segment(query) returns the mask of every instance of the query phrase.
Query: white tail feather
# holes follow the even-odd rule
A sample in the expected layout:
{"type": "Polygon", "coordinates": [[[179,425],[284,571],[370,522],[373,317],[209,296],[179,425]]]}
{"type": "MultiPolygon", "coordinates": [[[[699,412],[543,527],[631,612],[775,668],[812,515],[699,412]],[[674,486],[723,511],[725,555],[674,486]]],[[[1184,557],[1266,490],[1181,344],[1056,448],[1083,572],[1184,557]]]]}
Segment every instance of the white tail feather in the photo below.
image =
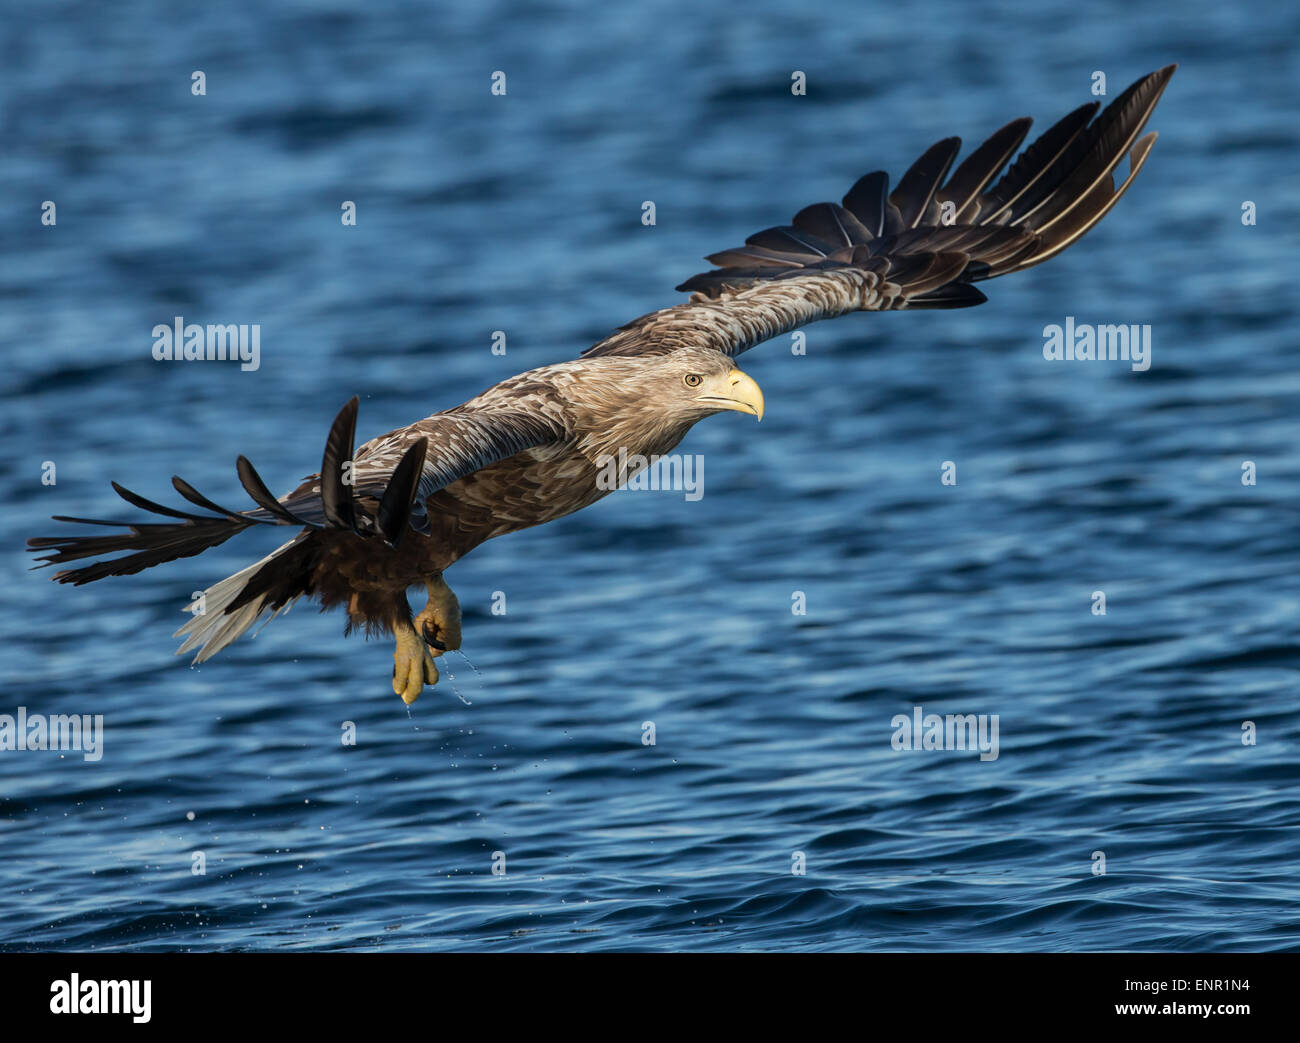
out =
{"type": "MultiPolygon", "coordinates": [[[[193,613],[193,618],[172,635],[187,637],[175,654],[182,655],[198,647],[193,663],[201,663],[229,645],[252,626],[268,607],[266,594],[256,598],[232,612],[227,611],[255,573],[274,558],[303,539],[301,534],[257,562],[224,579],[202,592],[202,600],[196,599],[184,610],[193,613]]],[[[298,598],[294,597],[268,617],[267,622],[289,608],[298,598]]]]}

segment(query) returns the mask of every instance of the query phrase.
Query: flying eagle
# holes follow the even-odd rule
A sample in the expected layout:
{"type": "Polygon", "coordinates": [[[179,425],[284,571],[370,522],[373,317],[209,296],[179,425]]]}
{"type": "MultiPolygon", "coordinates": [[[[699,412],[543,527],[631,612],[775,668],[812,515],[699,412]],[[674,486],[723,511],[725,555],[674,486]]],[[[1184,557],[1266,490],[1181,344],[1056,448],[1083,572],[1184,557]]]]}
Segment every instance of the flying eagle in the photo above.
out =
{"type": "Polygon", "coordinates": [[[859,179],[839,204],[824,202],[802,209],[788,226],[770,228],[707,258],[715,267],[680,284],[690,299],[633,321],[571,360],[510,377],[470,400],[353,448],[358,402],[355,397],[340,410],[328,434],[320,472],[283,497],[275,498],[246,457],[237,459],[238,478],[257,507],[238,511],[219,506],[177,476],[171,484],[204,515],[157,504],[113,482],[124,501],[169,521],[126,523],[56,516],[55,521],[127,528],[124,534],[31,538],[45,566],[125,551],[127,554],[55,573],[55,582],[81,584],[198,554],[255,525],[282,525],[299,531],[272,554],[208,588],[193,605],[178,655],[197,649],[195,663],[213,656],[264,616],[275,616],[303,596],[347,610],[348,626],[396,636],[393,688],[408,705],[439,678],[434,658],[461,645],[460,605],[442,577],[446,569],[486,539],[551,521],[590,505],[610,490],[599,474],[611,458],[625,460],[624,482],[649,458],[670,452],[699,420],[728,409],[762,418],[765,402],[757,383],[733,365],[735,357],[759,343],[814,321],[861,311],[965,308],[987,300],[974,283],[1039,264],[1072,244],[1097,223],[1129,187],[1149,154],[1157,134],[1140,135],[1176,67],[1172,64],[1133,83],[1097,116],[1098,101],[1083,105],[1052,126],[998,176],[1027,135],[1031,119],[1016,119],[993,134],[949,174],[962,143],[955,136],[939,141],[914,162],[891,193],[887,174],[875,171],[859,179]],[[428,604],[413,619],[406,590],[425,584],[428,604]],[[1127,153],[1129,172],[1117,189],[1112,173],[1127,153]]]}

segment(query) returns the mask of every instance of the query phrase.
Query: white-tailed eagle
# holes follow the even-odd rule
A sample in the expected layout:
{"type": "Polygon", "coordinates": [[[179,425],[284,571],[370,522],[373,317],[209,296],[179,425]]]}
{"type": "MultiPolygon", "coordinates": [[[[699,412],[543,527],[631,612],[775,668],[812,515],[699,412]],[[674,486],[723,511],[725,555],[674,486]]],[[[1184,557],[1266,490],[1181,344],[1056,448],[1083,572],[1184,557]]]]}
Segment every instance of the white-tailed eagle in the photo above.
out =
{"type": "Polygon", "coordinates": [[[347,610],[348,626],[396,635],[394,689],[408,704],[439,677],[434,658],[461,645],[460,605],[442,577],[448,567],[488,538],[558,519],[595,502],[610,490],[598,473],[611,456],[640,462],[671,451],[697,421],[727,409],[762,417],[764,400],[757,383],[734,366],[736,356],[761,342],[814,321],[862,311],[965,308],[987,300],[974,284],[1043,262],[1079,239],[1105,215],[1134,180],[1157,135],[1141,133],[1174,71],[1172,65],[1137,80],[1099,114],[1096,100],[1075,110],[1047,130],[999,176],[1028,133],[1029,118],[1010,121],[953,168],[961,139],[948,137],[925,151],[892,190],[883,171],[861,177],[839,204],[819,203],[801,210],[787,226],[769,228],[707,259],[716,267],[681,283],[689,301],[638,318],[574,359],[513,376],[468,401],[353,448],[358,399],[347,402],[329,430],[320,472],[283,497],[275,497],[245,457],[237,459],[238,479],[257,506],[244,511],[222,507],[174,476],[175,490],[202,514],[158,504],[113,483],[123,500],[166,521],[127,523],[57,516],[58,521],[127,528],[113,535],[31,538],[45,565],[126,553],[54,574],[56,582],[81,584],[200,553],[255,525],[289,526],[298,532],[272,554],[205,590],[201,609],[178,632],[197,663],[223,649],[260,618],[278,613],[303,596],[347,610]],[[406,590],[425,584],[427,606],[413,619],[406,590]],[[1118,187],[1113,172],[1126,155],[1130,169],[1118,187]]]}

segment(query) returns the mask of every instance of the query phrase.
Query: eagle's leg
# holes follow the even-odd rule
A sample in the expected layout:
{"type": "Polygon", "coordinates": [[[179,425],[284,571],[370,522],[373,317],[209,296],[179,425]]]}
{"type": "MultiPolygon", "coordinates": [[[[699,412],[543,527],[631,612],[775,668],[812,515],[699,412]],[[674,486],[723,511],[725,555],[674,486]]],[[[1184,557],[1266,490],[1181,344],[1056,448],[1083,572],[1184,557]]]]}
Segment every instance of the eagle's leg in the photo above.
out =
{"type": "Polygon", "coordinates": [[[445,651],[459,649],[461,641],[461,613],[458,600],[439,574],[426,582],[428,599],[425,609],[412,621],[407,610],[393,624],[396,641],[393,688],[408,706],[417,699],[425,685],[437,685],[439,674],[434,659],[445,651]]]}
{"type": "Polygon", "coordinates": [[[396,646],[394,656],[395,664],[393,676],[393,690],[409,705],[417,699],[425,685],[436,685],[440,675],[432,657],[437,653],[432,652],[409,621],[404,621],[395,626],[396,646]]]}
{"type": "Polygon", "coordinates": [[[437,656],[448,650],[460,649],[461,643],[461,609],[456,597],[440,574],[426,581],[428,599],[425,608],[414,620],[415,629],[434,650],[431,655],[437,656]]]}

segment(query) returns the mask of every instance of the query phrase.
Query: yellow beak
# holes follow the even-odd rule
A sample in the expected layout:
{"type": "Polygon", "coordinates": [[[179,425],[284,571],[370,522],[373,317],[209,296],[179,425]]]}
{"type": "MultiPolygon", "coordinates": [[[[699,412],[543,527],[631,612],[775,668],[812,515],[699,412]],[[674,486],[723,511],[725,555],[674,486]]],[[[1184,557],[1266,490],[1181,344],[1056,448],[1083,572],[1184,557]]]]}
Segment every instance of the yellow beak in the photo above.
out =
{"type": "Polygon", "coordinates": [[[753,379],[738,369],[734,368],[725,374],[708,378],[696,400],[718,409],[734,410],[754,415],[761,421],[765,406],[762,391],[753,379]]]}

